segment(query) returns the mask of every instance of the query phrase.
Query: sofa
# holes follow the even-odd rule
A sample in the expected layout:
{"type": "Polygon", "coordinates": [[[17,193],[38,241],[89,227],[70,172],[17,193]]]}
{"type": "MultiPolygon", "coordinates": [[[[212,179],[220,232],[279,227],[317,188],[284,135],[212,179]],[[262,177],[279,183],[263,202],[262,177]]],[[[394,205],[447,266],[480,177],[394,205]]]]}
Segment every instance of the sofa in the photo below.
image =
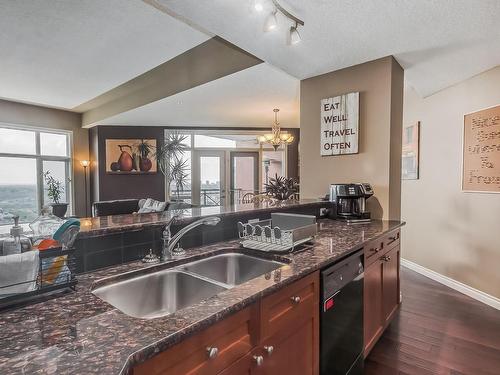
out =
{"type": "MultiPolygon", "coordinates": [[[[140,203],[141,199],[123,199],[119,200],[100,201],[92,203],[92,216],[96,217],[114,215],[127,214],[131,214],[138,211],[140,207],[140,203]]],[[[167,203],[165,210],[171,210],[186,209],[194,207],[194,206],[188,203],[180,201],[172,201],[167,203]]]]}

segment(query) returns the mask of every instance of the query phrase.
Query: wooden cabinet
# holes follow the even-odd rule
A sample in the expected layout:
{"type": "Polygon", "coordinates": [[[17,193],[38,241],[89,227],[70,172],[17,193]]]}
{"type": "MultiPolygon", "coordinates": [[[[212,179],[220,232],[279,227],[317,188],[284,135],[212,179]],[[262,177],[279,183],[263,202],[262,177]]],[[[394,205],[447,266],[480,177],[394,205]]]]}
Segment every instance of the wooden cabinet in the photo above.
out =
{"type": "Polygon", "coordinates": [[[389,324],[397,310],[399,305],[400,295],[399,281],[400,271],[400,247],[398,246],[391,250],[384,256],[382,273],[383,275],[383,287],[382,285],[383,293],[383,315],[385,326],[389,324]]]}
{"type": "Polygon", "coordinates": [[[158,375],[163,374],[174,375],[187,374],[206,375],[211,374],[238,375],[262,375],[286,373],[288,375],[317,375],[319,371],[319,271],[303,278],[241,311],[191,337],[145,362],[136,366],[133,371],[133,375],[158,375]]]}
{"type": "Polygon", "coordinates": [[[364,353],[366,357],[394,316],[399,306],[400,284],[400,245],[399,241],[400,235],[400,230],[392,232],[380,239],[368,244],[365,248],[364,304],[364,353]]]}
{"type": "Polygon", "coordinates": [[[318,344],[314,341],[318,339],[317,334],[316,319],[312,316],[296,321],[297,322],[290,321],[290,326],[286,331],[278,334],[265,341],[263,347],[263,363],[258,368],[255,374],[262,375],[271,375],[280,374],[293,375],[318,374],[319,369],[318,362],[318,344]]]}
{"type": "Polygon", "coordinates": [[[259,365],[257,361],[258,359],[260,364],[259,356],[263,357],[260,348],[255,349],[219,373],[221,375],[254,375],[258,372],[259,365]]]}
{"type": "Polygon", "coordinates": [[[257,374],[267,375],[276,374],[298,375],[311,374],[319,374],[319,273],[317,272],[296,282],[290,286],[278,292],[263,299],[261,306],[261,345],[263,353],[263,364],[259,367],[257,374]]]}
{"type": "Polygon", "coordinates": [[[365,358],[383,331],[384,327],[382,315],[383,283],[382,261],[378,260],[365,269],[364,276],[364,330],[364,344],[365,358]]]}
{"type": "Polygon", "coordinates": [[[158,375],[162,374],[177,375],[195,374],[200,375],[218,373],[232,364],[249,352],[255,344],[254,339],[256,330],[255,326],[256,306],[252,306],[217,323],[196,335],[189,338],[168,350],[161,353],[134,368],[133,375],[158,375]]]}
{"type": "Polygon", "coordinates": [[[261,304],[261,337],[264,339],[288,328],[299,321],[310,317],[316,314],[319,309],[319,272],[314,273],[299,280],[287,287],[273,294],[262,299],[261,304]]]}

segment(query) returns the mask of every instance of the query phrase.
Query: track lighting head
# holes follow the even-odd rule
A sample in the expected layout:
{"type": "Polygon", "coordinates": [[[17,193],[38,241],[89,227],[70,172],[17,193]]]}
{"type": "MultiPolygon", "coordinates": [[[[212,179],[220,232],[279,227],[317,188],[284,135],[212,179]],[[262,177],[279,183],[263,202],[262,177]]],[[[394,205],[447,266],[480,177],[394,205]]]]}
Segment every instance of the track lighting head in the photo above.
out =
{"type": "Polygon", "coordinates": [[[275,8],[272,13],[269,14],[265,21],[264,27],[264,31],[271,31],[277,29],[278,25],[277,19],[276,14],[277,16],[277,11],[275,8]]]}
{"type": "Polygon", "coordinates": [[[290,40],[290,44],[294,45],[295,44],[299,43],[301,41],[301,37],[297,29],[297,23],[296,25],[291,27],[290,30],[290,34],[289,36],[290,40]]]}

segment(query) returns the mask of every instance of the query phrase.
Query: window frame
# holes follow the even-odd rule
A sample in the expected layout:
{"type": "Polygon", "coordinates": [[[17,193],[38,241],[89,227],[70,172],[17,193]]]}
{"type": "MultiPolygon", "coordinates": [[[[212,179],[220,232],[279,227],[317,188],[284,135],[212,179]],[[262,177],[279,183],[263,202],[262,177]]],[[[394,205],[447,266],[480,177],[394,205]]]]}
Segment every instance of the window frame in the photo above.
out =
{"type": "Polygon", "coordinates": [[[72,182],[74,181],[73,168],[73,132],[69,130],[57,129],[26,125],[13,124],[0,122],[0,128],[24,131],[35,132],[35,154],[30,154],[16,153],[0,152],[0,158],[5,157],[23,159],[34,159],[36,163],[36,183],[37,205],[38,212],[40,212],[44,204],[44,186],[42,172],[43,174],[43,161],[59,161],[65,163],[65,170],[67,178],[65,182],[65,194],[68,205],[68,214],[74,215],[74,190],[72,182]],[[66,136],[66,144],[68,156],[61,156],[41,155],[40,133],[46,133],[57,134],[66,136]]]}

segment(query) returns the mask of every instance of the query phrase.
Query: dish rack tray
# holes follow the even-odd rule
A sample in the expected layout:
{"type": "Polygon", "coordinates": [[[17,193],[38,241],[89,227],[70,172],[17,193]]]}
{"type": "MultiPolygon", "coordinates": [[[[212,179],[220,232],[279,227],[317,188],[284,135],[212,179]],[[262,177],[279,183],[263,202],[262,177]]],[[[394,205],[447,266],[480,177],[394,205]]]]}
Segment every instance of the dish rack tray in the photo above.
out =
{"type": "Polygon", "coordinates": [[[56,247],[39,252],[39,259],[38,263],[39,269],[36,279],[13,284],[0,286],[0,311],[34,302],[56,293],[71,290],[75,290],[77,282],[76,275],[76,267],[75,248],[68,248],[56,247]],[[24,286],[33,290],[21,293],[8,293],[9,288],[24,286]]]}
{"type": "Polygon", "coordinates": [[[241,245],[245,248],[269,252],[284,253],[293,252],[296,247],[312,240],[317,233],[316,217],[309,215],[290,214],[284,213],[271,213],[271,219],[265,220],[252,220],[246,223],[237,222],[239,236],[241,245]]]}

